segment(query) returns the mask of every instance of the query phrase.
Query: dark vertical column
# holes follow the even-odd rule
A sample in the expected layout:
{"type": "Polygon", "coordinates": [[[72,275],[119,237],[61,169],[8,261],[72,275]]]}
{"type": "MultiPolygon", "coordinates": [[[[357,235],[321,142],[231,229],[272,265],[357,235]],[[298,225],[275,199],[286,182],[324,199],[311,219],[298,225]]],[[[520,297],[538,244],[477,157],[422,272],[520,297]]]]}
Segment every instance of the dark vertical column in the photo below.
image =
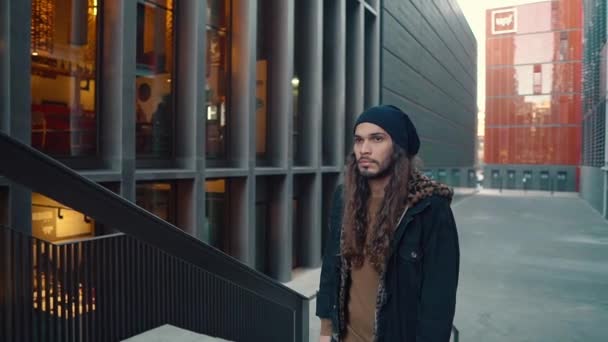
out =
{"type": "Polygon", "coordinates": [[[274,278],[282,282],[286,282],[291,279],[292,255],[293,246],[292,243],[292,198],[293,176],[289,173],[287,176],[275,177],[270,178],[271,199],[270,208],[270,218],[269,231],[267,235],[267,262],[269,275],[274,278]]]}
{"type": "MultiPolygon", "coordinates": [[[[198,108],[198,87],[204,88],[204,83],[200,83],[198,75],[204,72],[205,64],[201,64],[199,60],[199,53],[198,36],[205,33],[198,27],[199,13],[199,7],[207,4],[196,1],[183,1],[176,4],[176,57],[175,96],[176,100],[175,125],[175,147],[176,167],[183,169],[196,169],[197,149],[197,130],[204,130],[198,125],[197,118],[199,113],[198,108]]],[[[191,235],[196,235],[197,223],[196,213],[197,207],[197,192],[195,188],[197,184],[196,178],[194,181],[177,181],[177,225],[191,235]]]]}
{"type": "Polygon", "coordinates": [[[232,126],[236,136],[232,141],[231,156],[238,160],[238,165],[249,170],[247,178],[235,182],[241,197],[237,206],[238,218],[238,224],[232,225],[234,237],[233,243],[238,251],[237,256],[239,260],[253,267],[255,263],[255,238],[256,234],[255,215],[255,178],[254,174],[255,160],[255,105],[256,77],[254,71],[256,67],[257,10],[257,1],[241,1],[232,1],[233,10],[232,27],[232,57],[231,90],[231,110],[232,126]]]}
{"type": "MultiPolygon", "coordinates": [[[[4,84],[3,95],[9,97],[0,100],[0,108],[8,111],[0,120],[4,125],[9,124],[3,129],[14,138],[30,145],[31,135],[31,91],[29,71],[31,67],[30,44],[31,0],[19,1],[10,1],[10,6],[6,4],[7,0],[3,0],[3,7],[8,8],[8,22],[0,24],[5,30],[8,24],[8,34],[4,34],[6,54],[2,54],[2,68],[8,67],[8,75],[5,79],[0,80],[0,84],[4,84]]],[[[31,194],[30,190],[12,183],[9,188],[9,227],[31,234],[31,194]]]]}
{"type": "Polygon", "coordinates": [[[176,3],[176,36],[176,62],[175,90],[176,104],[175,127],[176,159],[177,167],[184,169],[193,169],[195,160],[196,138],[196,130],[204,128],[196,126],[197,106],[197,86],[204,87],[204,83],[198,83],[197,75],[204,72],[205,64],[200,64],[198,58],[198,47],[197,43],[199,30],[197,26],[198,14],[198,8],[202,4],[198,1],[181,1],[176,3]]]}
{"type": "Polygon", "coordinates": [[[364,14],[364,8],[362,4],[358,2],[347,3],[346,10],[346,31],[347,35],[346,40],[346,102],[345,106],[346,110],[345,117],[345,152],[347,156],[351,152],[352,140],[352,133],[355,118],[363,111],[364,107],[364,14]]]}
{"type": "Polygon", "coordinates": [[[336,166],[343,164],[344,154],[344,123],[345,103],[346,39],[346,0],[334,0],[325,2],[324,19],[323,66],[323,153],[326,157],[322,164],[336,166]]]}
{"type": "Polygon", "coordinates": [[[320,265],[321,259],[321,241],[322,229],[321,225],[322,201],[322,176],[319,172],[310,176],[306,183],[306,188],[301,199],[303,208],[304,217],[300,217],[303,230],[300,235],[301,239],[300,244],[302,267],[316,267],[320,265]]]}
{"type": "Polygon", "coordinates": [[[107,167],[117,171],[121,170],[122,178],[120,195],[131,201],[135,201],[135,184],[134,180],[135,164],[135,74],[136,64],[135,60],[137,3],[133,1],[118,0],[102,2],[103,10],[103,36],[101,60],[100,109],[101,116],[100,137],[101,156],[107,167]]]}
{"type": "MultiPolygon", "coordinates": [[[[268,127],[270,140],[269,153],[272,164],[290,170],[293,164],[292,145],[293,109],[292,86],[291,82],[294,68],[294,0],[268,0],[265,4],[271,21],[263,24],[271,26],[264,34],[270,35],[268,73],[268,88],[269,100],[268,105],[270,121],[268,127]]],[[[267,242],[268,254],[268,271],[271,276],[280,281],[288,281],[291,277],[292,255],[292,190],[293,178],[290,173],[285,176],[271,178],[278,181],[272,184],[273,194],[269,218],[270,222],[267,242]]]]}
{"type": "Polygon", "coordinates": [[[205,144],[206,94],[205,90],[206,80],[206,61],[207,37],[206,33],[207,15],[207,0],[201,0],[197,9],[197,53],[196,62],[199,66],[196,73],[197,83],[197,90],[195,95],[197,99],[194,119],[195,133],[196,135],[194,149],[195,156],[194,166],[196,171],[196,175],[193,182],[192,197],[194,207],[195,219],[192,234],[199,239],[202,239],[203,228],[205,224],[205,190],[204,186],[205,178],[206,153],[205,144]]]}
{"type": "Polygon", "coordinates": [[[269,0],[270,5],[267,9],[271,14],[272,22],[267,24],[273,27],[268,32],[272,35],[270,47],[269,75],[268,84],[270,120],[269,131],[271,138],[270,154],[274,165],[286,166],[292,163],[291,151],[293,106],[292,89],[291,81],[293,76],[294,17],[294,0],[269,0]]]}
{"type": "Polygon", "coordinates": [[[0,0],[0,131],[5,132],[9,132],[10,122],[10,62],[10,4],[11,0],[0,0]]]}
{"type": "Polygon", "coordinates": [[[295,43],[295,67],[299,81],[299,93],[298,100],[299,134],[298,141],[293,141],[301,156],[296,165],[315,166],[319,165],[322,125],[322,82],[323,60],[322,52],[323,28],[323,8],[321,0],[309,0],[296,3],[295,19],[298,24],[295,43]]]}
{"type": "MultiPolygon", "coordinates": [[[[298,109],[299,135],[293,146],[299,151],[294,162],[298,165],[320,168],[321,164],[323,133],[322,127],[323,121],[322,117],[323,85],[323,1],[317,0],[296,2],[294,21],[298,24],[295,34],[295,68],[299,82],[298,109]]],[[[308,176],[299,178],[305,183],[305,187],[301,189],[299,206],[300,214],[298,226],[299,232],[293,231],[295,239],[291,240],[298,246],[293,246],[298,252],[298,257],[302,267],[314,266],[321,253],[317,252],[320,241],[320,192],[317,180],[321,178],[320,171],[308,176]]],[[[292,212],[292,217],[297,214],[292,212]]]]}
{"type": "Polygon", "coordinates": [[[367,108],[379,104],[380,86],[380,18],[370,12],[365,15],[365,83],[365,102],[364,107],[367,108]]]}

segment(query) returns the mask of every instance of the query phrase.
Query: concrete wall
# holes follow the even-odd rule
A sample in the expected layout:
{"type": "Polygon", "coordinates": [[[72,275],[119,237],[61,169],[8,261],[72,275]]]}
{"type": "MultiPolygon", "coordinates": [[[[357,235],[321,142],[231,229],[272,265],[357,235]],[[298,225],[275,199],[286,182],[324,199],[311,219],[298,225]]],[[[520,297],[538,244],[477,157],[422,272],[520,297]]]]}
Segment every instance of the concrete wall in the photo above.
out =
{"type": "Polygon", "coordinates": [[[382,9],[382,40],[381,103],[397,105],[408,113],[416,126],[422,141],[420,155],[426,168],[432,169],[445,168],[467,168],[475,165],[476,118],[477,114],[476,97],[477,79],[476,75],[477,45],[474,36],[456,2],[451,0],[385,0],[382,9]]]}

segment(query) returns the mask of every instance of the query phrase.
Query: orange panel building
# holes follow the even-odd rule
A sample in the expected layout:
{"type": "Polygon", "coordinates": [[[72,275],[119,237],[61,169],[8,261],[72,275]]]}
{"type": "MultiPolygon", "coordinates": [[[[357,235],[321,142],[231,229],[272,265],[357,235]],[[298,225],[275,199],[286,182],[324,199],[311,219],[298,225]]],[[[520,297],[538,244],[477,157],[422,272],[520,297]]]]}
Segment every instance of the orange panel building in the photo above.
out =
{"type": "Polygon", "coordinates": [[[563,191],[577,191],[581,153],[582,8],[582,0],[557,0],[486,10],[486,114],[484,159],[485,165],[485,186],[493,188],[533,189],[563,191]]]}

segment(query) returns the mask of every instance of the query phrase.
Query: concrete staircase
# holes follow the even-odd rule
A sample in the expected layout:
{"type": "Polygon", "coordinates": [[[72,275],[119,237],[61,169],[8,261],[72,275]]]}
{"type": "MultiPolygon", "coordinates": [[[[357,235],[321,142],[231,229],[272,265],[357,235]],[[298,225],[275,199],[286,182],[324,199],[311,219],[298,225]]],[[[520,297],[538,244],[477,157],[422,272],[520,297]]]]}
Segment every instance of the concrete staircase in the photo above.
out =
{"type": "Polygon", "coordinates": [[[228,340],[207,336],[169,325],[164,325],[123,341],[125,342],[229,342],[228,340]]]}

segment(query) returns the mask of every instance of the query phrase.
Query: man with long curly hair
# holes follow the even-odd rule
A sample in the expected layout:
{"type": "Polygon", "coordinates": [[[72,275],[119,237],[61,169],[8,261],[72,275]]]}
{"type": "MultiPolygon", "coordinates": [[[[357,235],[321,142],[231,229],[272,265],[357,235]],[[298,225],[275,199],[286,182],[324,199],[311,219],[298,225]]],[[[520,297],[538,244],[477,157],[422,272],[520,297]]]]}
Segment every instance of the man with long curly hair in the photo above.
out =
{"type": "Polygon", "coordinates": [[[346,162],[344,184],[336,189],[330,220],[330,231],[324,254],[316,313],[321,319],[321,341],[372,342],[396,342],[449,341],[454,316],[459,267],[459,248],[456,226],[450,206],[453,193],[448,187],[423,176],[413,163],[420,147],[420,140],[413,124],[407,115],[395,106],[379,106],[368,109],[359,116],[355,124],[353,150],[346,162]]]}

